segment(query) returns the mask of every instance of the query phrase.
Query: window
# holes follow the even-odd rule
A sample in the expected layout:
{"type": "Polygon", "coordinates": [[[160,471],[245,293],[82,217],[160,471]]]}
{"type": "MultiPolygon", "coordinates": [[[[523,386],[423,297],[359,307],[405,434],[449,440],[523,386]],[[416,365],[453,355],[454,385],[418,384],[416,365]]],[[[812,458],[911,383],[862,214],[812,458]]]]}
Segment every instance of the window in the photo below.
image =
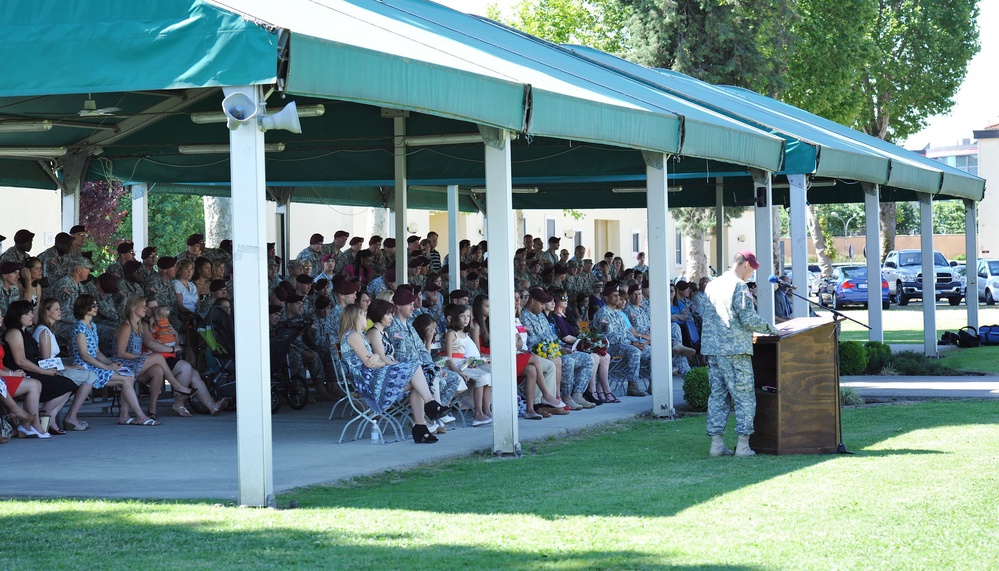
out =
{"type": "Polygon", "coordinates": [[[546,235],[542,238],[546,245],[547,243],[547,239],[554,236],[557,236],[556,231],[556,227],[555,220],[554,216],[546,215],[545,219],[546,231],[546,235]]]}
{"type": "Polygon", "coordinates": [[[683,266],[683,235],[679,231],[675,231],[675,265],[679,266],[683,266]]]}
{"type": "Polygon", "coordinates": [[[640,231],[636,230],[632,230],[632,253],[636,254],[641,251],[641,236],[640,231]]]}
{"type": "Polygon", "coordinates": [[[578,228],[574,228],[573,246],[574,248],[582,245],[582,230],[578,228]]]}

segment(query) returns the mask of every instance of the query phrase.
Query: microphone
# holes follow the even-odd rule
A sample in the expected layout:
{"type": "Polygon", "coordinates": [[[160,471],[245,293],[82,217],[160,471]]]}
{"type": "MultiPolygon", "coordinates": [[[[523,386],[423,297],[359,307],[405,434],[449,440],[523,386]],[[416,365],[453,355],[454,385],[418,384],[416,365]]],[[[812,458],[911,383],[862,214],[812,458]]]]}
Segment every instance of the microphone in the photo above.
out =
{"type": "Polygon", "coordinates": [[[785,282],[781,282],[775,274],[771,274],[768,279],[769,282],[792,290],[797,290],[796,286],[785,282]]]}

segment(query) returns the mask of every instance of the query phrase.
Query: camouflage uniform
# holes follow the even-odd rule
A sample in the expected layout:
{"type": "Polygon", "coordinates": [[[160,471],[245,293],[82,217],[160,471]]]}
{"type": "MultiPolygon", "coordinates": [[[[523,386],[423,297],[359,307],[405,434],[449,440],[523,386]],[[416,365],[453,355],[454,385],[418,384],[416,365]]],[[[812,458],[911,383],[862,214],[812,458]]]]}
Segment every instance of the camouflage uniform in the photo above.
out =
{"type": "Polygon", "coordinates": [[[708,299],[703,312],[704,329],[700,352],[708,357],[708,369],[711,392],[708,403],[707,432],[711,436],[724,434],[730,409],[729,397],[736,414],[736,433],[742,437],[753,434],[756,405],[754,379],[752,363],[753,345],[752,340],[754,331],[773,335],[777,335],[777,330],[758,315],[746,284],[730,269],[721,276],[708,284],[705,293],[708,299]]]}
{"type": "Polygon", "coordinates": [[[388,289],[387,283],[385,282],[384,277],[379,277],[372,280],[367,286],[366,290],[369,295],[373,298],[377,297],[381,293],[387,289],[388,289]]]}
{"type": "Polygon", "coordinates": [[[525,280],[533,284],[534,278],[532,274],[529,271],[525,270],[522,272],[514,274],[514,280],[515,284],[518,282],[525,280]]]}
{"type": "Polygon", "coordinates": [[[7,262],[15,262],[23,265],[24,260],[31,256],[30,254],[21,250],[15,245],[7,249],[0,257],[0,263],[7,262]]]}
{"type": "Polygon", "coordinates": [[[38,257],[42,264],[43,272],[43,276],[48,278],[52,284],[61,277],[60,273],[60,269],[63,255],[53,246],[40,253],[38,257]]]}
{"type": "MultiPolygon", "coordinates": [[[[592,358],[589,353],[575,352],[561,355],[562,367],[562,394],[569,395],[586,390],[593,375],[594,370],[592,358]]],[[[527,330],[528,338],[526,348],[532,352],[535,346],[542,342],[559,341],[555,332],[543,313],[536,315],[526,309],[521,312],[521,322],[527,330]]]]}
{"type": "Polygon", "coordinates": [[[73,310],[73,306],[77,298],[84,292],[83,285],[73,280],[71,276],[65,275],[51,287],[53,295],[60,304],[62,316],[60,321],[56,325],[55,333],[60,347],[72,347],[76,345],[71,343],[74,336],[76,321],[73,310]]]}
{"type": "MultiPolygon", "coordinates": [[[[310,326],[304,330],[302,335],[296,336],[289,346],[287,357],[292,376],[298,376],[306,380],[306,370],[310,375],[311,380],[317,387],[325,385],[325,374],[314,328],[310,326]],[[314,355],[313,359],[306,360],[303,354],[310,350],[314,355]]],[[[287,318],[279,323],[278,327],[288,326],[293,327],[304,326],[311,321],[301,316],[287,318]]]]}
{"type": "Polygon", "coordinates": [[[454,398],[461,381],[461,376],[456,372],[444,369],[436,364],[422,339],[409,322],[396,317],[389,326],[386,331],[394,350],[395,359],[401,362],[420,362],[426,379],[432,390],[435,382],[440,394],[440,403],[449,403],[454,398]]]}
{"type": "Polygon", "coordinates": [[[123,265],[120,260],[114,262],[108,266],[104,273],[114,275],[120,279],[124,277],[123,270],[123,265]]]}
{"type": "Polygon", "coordinates": [[[143,286],[147,296],[155,296],[158,302],[160,307],[166,307],[170,309],[169,321],[177,333],[182,333],[186,330],[180,320],[175,289],[171,280],[164,280],[159,273],[154,273],[144,282],[143,286]]]}
{"type": "Polygon", "coordinates": [[[422,289],[426,283],[426,276],[421,274],[420,275],[414,276],[410,278],[410,283],[415,286],[417,286],[422,289]]]}
{"type": "Polygon", "coordinates": [[[608,353],[613,357],[622,356],[624,361],[618,370],[621,370],[626,382],[636,382],[641,378],[647,378],[642,373],[642,369],[651,370],[651,347],[645,346],[641,350],[630,343],[638,341],[631,333],[629,328],[624,320],[625,316],[623,312],[604,305],[595,314],[590,327],[593,330],[604,335],[608,342],[608,353]]]}
{"type": "Polygon", "coordinates": [[[143,264],[138,270],[138,277],[140,282],[144,284],[153,276],[157,276],[158,272],[154,269],[149,269],[143,264]]]}
{"type": "Polygon", "coordinates": [[[311,263],[312,267],[312,272],[310,277],[314,278],[323,271],[322,258],[323,254],[321,250],[317,252],[311,249],[311,247],[307,247],[299,253],[296,259],[303,262],[311,263]]]}
{"type": "Polygon", "coordinates": [[[8,289],[2,285],[0,285],[0,314],[5,315],[11,303],[20,300],[20,296],[21,294],[19,284],[14,284],[8,289]]]}
{"type": "Polygon", "coordinates": [[[93,321],[99,325],[103,325],[111,328],[115,328],[123,321],[117,305],[112,294],[102,293],[97,289],[97,280],[92,280],[82,286],[82,292],[91,295],[96,299],[98,306],[98,314],[93,321]]]}
{"type": "Polygon", "coordinates": [[[540,255],[540,259],[542,264],[549,263],[553,265],[557,264],[560,260],[560,255],[557,249],[554,253],[550,250],[544,250],[540,255]]]}
{"type": "Polygon", "coordinates": [[[145,292],[142,284],[123,278],[118,283],[119,292],[115,296],[116,304],[119,314],[123,313],[127,300],[131,297],[136,295],[145,296],[145,292]]]}
{"type": "Polygon", "coordinates": [[[344,310],[344,306],[341,305],[334,300],[334,302],[331,307],[330,313],[326,319],[330,322],[330,327],[334,334],[334,339],[339,339],[339,331],[341,319],[344,310]]]}

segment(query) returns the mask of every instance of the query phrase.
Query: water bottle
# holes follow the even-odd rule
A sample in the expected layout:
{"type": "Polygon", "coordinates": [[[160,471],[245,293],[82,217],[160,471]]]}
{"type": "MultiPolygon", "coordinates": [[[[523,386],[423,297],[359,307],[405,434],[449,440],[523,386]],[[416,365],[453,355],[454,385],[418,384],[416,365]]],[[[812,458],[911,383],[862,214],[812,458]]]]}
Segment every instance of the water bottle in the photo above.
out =
{"type": "Polygon", "coordinates": [[[376,445],[381,444],[382,438],[379,428],[377,424],[372,424],[371,433],[371,444],[376,445]]]}

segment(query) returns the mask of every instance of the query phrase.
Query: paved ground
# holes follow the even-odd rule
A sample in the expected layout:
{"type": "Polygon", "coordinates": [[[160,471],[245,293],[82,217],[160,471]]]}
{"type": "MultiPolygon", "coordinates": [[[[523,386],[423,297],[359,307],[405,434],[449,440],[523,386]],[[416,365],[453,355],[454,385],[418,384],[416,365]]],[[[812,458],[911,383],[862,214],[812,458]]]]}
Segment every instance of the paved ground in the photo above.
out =
{"type": "MultiPolygon", "coordinates": [[[[213,417],[178,418],[169,413],[169,401],[161,402],[163,426],[154,428],[116,425],[116,417],[101,415],[97,405],[86,418],[92,429],[46,440],[15,440],[0,447],[0,496],[22,497],[212,498],[235,502],[237,494],[235,415],[231,413],[213,417]]],[[[368,440],[336,444],[344,421],[327,421],[330,405],[323,402],[295,412],[285,407],[273,419],[273,456],[275,491],[280,492],[297,487],[342,480],[490,450],[493,438],[489,428],[459,428],[441,436],[439,444],[417,446],[411,440],[373,447],[368,440]]],[[[950,397],[999,398],[999,376],[995,377],[843,377],[842,385],[854,387],[867,398],[921,398],[950,397]]],[[[623,402],[538,421],[519,420],[519,432],[524,451],[530,450],[530,441],[563,435],[590,426],[631,418],[649,411],[652,398],[621,397],[623,402]]],[[[682,403],[682,381],[675,379],[675,402],[682,403]]]]}

